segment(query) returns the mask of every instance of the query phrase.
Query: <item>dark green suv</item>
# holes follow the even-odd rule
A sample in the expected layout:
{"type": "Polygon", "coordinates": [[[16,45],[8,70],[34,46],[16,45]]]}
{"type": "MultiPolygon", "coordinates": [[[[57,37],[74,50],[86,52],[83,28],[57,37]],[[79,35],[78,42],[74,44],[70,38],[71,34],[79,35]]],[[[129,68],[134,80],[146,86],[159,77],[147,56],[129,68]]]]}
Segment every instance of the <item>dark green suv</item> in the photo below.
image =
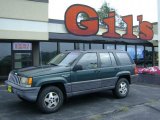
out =
{"type": "Polygon", "coordinates": [[[65,99],[72,96],[89,93],[105,90],[112,90],[114,95],[119,98],[123,98],[127,96],[129,92],[129,84],[131,84],[132,80],[136,78],[137,71],[136,66],[131,58],[127,52],[118,51],[98,50],[90,50],[88,51],[69,51],[58,55],[49,62],[48,65],[36,67],[32,67],[11,71],[7,81],[5,81],[8,91],[17,95],[21,99],[25,101],[29,101],[36,102],[39,108],[44,112],[49,113],[57,111],[62,105],[65,99]]]}

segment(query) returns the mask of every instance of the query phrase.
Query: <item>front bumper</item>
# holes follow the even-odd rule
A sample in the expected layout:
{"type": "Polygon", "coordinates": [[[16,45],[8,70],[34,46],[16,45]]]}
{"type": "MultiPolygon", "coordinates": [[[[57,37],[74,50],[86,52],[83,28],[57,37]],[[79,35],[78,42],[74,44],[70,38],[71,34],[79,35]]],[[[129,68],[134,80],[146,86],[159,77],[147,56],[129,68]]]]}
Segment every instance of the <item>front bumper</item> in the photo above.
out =
{"type": "Polygon", "coordinates": [[[17,95],[29,101],[35,102],[37,99],[38,94],[40,89],[40,87],[34,87],[28,88],[22,87],[18,85],[12,83],[8,81],[5,81],[5,83],[7,86],[11,86],[12,88],[12,92],[17,95]]]}

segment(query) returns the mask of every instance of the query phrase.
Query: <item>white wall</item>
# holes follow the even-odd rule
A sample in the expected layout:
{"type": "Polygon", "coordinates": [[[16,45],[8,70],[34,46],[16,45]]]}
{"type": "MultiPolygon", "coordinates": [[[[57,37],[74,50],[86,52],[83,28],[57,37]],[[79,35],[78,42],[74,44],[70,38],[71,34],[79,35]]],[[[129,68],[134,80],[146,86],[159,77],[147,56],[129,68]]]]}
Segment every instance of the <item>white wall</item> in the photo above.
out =
{"type": "Polygon", "coordinates": [[[25,0],[0,0],[0,17],[3,18],[8,18],[23,19],[27,20],[44,21],[48,21],[48,3],[38,2],[31,1],[25,0]]]}

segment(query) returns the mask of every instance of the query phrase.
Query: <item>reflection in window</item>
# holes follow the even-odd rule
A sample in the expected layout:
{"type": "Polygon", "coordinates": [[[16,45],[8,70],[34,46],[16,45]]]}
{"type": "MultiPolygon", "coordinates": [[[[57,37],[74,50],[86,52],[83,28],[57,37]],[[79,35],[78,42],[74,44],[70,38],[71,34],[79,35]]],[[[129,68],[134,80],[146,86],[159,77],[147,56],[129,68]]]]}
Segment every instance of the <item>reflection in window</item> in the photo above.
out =
{"type": "Polygon", "coordinates": [[[105,43],[104,48],[110,50],[115,50],[115,45],[113,44],[106,44],[105,43]]]}
{"type": "Polygon", "coordinates": [[[114,56],[113,53],[110,53],[109,52],[112,63],[113,66],[116,66],[117,64],[114,56]]]}
{"type": "Polygon", "coordinates": [[[14,53],[14,68],[16,69],[23,68],[27,67],[32,66],[32,54],[30,53],[14,53]]]}
{"type": "Polygon", "coordinates": [[[125,45],[116,45],[116,49],[121,51],[125,51],[125,45]]]}
{"type": "Polygon", "coordinates": [[[158,47],[154,47],[154,59],[153,59],[155,67],[156,66],[158,66],[158,47]]]}
{"type": "Polygon", "coordinates": [[[91,44],[91,49],[103,49],[103,45],[101,44],[91,44]]]}
{"type": "Polygon", "coordinates": [[[40,52],[41,56],[39,57],[41,57],[40,61],[41,59],[41,64],[44,65],[48,63],[53,57],[55,57],[56,54],[57,56],[57,43],[55,42],[40,42],[40,52]]]}
{"type": "Polygon", "coordinates": [[[145,61],[146,67],[151,67],[152,65],[153,54],[152,53],[152,47],[145,47],[145,61]]]}
{"type": "Polygon", "coordinates": [[[80,54],[80,52],[73,52],[69,53],[61,53],[51,60],[49,63],[49,64],[53,65],[51,64],[56,65],[69,66],[73,64],[80,54]]]}
{"type": "Polygon", "coordinates": [[[89,50],[89,43],[79,43],[79,49],[82,50],[89,50]]]}
{"type": "Polygon", "coordinates": [[[110,53],[100,53],[101,67],[104,68],[102,67],[107,67],[112,66],[111,60],[109,54],[110,53]]]}
{"type": "Polygon", "coordinates": [[[0,43],[0,76],[8,76],[8,75],[12,68],[11,65],[12,67],[11,60],[11,43],[0,43]]]}
{"type": "Polygon", "coordinates": [[[144,59],[144,46],[137,46],[137,59],[144,59]]]}
{"type": "Polygon", "coordinates": [[[133,60],[135,60],[135,45],[127,45],[127,51],[130,55],[133,60]]]}
{"type": "Polygon", "coordinates": [[[98,67],[97,60],[97,54],[95,53],[87,53],[84,55],[83,56],[79,61],[77,64],[77,65],[81,65],[83,69],[83,70],[92,69],[96,69],[98,67]]]}
{"type": "Polygon", "coordinates": [[[66,51],[70,51],[74,50],[74,43],[67,43],[61,42],[60,45],[60,51],[61,53],[66,51]]]}
{"type": "Polygon", "coordinates": [[[116,53],[117,56],[119,60],[121,65],[130,65],[131,64],[131,60],[128,55],[127,53],[116,53]]]}
{"type": "Polygon", "coordinates": [[[136,61],[137,66],[142,67],[144,67],[144,46],[137,46],[137,63],[136,61]]]}

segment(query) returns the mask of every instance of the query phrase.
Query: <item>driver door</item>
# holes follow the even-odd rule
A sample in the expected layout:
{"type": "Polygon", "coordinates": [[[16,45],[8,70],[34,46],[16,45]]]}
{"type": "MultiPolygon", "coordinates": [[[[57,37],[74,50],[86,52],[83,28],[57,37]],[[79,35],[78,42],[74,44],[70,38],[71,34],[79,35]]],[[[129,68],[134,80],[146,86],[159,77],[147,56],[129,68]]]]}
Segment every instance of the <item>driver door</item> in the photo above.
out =
{"type": "Polygon", "coordinates": [[[96,79],[98,79],[97,75],[98,77],[98,60],[97,53],[85,53],[78,62],[77,65],[82,67],[81,68],[80,70],[76,70],[71,72],[72,91],[73,94],[76,93],[88,91],[102,87],[101,86],[101,81],[96,79]]]}

